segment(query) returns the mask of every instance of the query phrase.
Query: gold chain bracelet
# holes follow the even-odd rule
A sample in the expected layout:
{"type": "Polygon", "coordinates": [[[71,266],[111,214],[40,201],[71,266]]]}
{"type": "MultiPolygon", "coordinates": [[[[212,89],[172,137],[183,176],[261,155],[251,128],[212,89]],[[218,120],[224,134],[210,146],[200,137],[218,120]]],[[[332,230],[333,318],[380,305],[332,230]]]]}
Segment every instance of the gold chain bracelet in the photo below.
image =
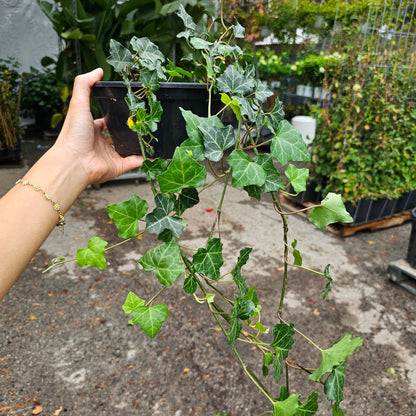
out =
{"type": "Polygon", "coordinates": [[[24,186],[29,186],[37,192],[38,192],[42,193],[47,200],[52,204],[54,210],[57,211],[59,218],[58,222],[57,222],[56,226],[61,227],[65,226],[65,220],[63,215],[59,204],[53,201],[49,195],[42,189],[38,186],[38,185],[30,183],[28,180],[24,180],[20,179],[16,181],[16,186],[17,184],[21,184],[24,186]]]}

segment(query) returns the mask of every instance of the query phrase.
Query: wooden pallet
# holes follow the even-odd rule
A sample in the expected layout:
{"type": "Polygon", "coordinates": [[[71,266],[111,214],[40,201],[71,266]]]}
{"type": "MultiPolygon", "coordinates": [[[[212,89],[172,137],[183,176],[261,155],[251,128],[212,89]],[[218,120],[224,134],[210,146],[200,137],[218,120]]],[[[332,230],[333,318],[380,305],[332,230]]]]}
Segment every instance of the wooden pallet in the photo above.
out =
{"type": "MultiPolygon", "coordinates": [[[[347,237],[353,235],[359,231],[364,230],[375,231],[400,225],[411,219],[411,215],[410,210],[402,213],[396,214],[393,216],[363,223],[358,224],[338,223],[332,224],[327,227],[327,230],[339,237],[347,237]]],[[[316,204],[308,202],[299,203],[299,202],[289,197],[282,195],[280,201],[283,207],[289,210],[293,211],[314,206],[316,204]]],[[[307,219],[309,211],[303,211],[298,214],[307,219]]]]}

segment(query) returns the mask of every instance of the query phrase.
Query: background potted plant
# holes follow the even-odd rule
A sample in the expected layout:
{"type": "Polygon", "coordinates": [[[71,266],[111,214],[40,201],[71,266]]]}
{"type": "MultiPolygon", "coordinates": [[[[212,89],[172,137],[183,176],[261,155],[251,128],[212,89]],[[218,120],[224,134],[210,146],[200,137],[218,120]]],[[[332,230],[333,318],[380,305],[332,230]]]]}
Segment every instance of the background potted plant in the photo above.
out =
{"type": "MultiPolygon", "coordinates": [[[[190,58],[197,66],[200,78],[207,86],[209,108],[213,94],[220,94],[222,107],[216,114],[208,109],[208,117],[202,117],[182,108],[188,138],[177,147],[170,161],[158,158],[151,160],[147,158],[147,134],[155,130],[162,109],[156,95],[158,80],[165,77],[160,55],[155,45],[145,38],[133,38],[134,53],[116,43],[110,61],[123,75],[127,93],[126,98],[130,112],[127,123],[136,134],[145,159],[143,168],[152,190],[153,200],[149,202],[134,194],[126,201],[108,206],[107,211],[121,238],[128,240],[146,233],[158,235],[158,243],[138,260],[145,272],[153,271],[161,286],[159,292],[146,299],[132,292],[128,293],[123,309],[131,318],[130,323],[139,325],[151,337],[155,337],[169,314],[169,308],[163,301],[164,291],[180,279],[184,290],[207,308],[235,354],[246,375],[270,402],[270,413],[274,415],[316,414],[318,406],[318,393],[312,391],[306,400],[302,399],[288,387],[289,374],[278,392],[268,382],[267,374],[273,373],[273,380],[280,384],[284,372],[300,370],[312,381],[324,384],[326,397],[331,401],[334,415],[342,414],[340,407],[346,359],[363,341],[348,334],[326,350],[319,347],[308,337],[283,319],[284,302],[290,269],[301,268],[305,270],[296,240],[289,242],[287,215],[279,203],[279,193],[286,193],[290,185],[298,192],[305,189],[307,169],[295,167],[294,162],[307,162],[310,156],[299,132],[284,119],[282,104],[278,101],[270,112],[263,111],[262,104],[272,93],[255,75],[254,67],[246,61],[237,41],[244,38],[244,29],[240,24],[226,25],[222,17],[216,21],[210,17],[196,22],[180,5],[178,14],[186,28],[177,36],[184,37],[192,50],[190,58]],[[283,231],[282,251],[284,267],[280,296],[276,296],[277,323],[267,329],[255,287],[250,285],[242,271],[253,250],[249,247],[238,247],[230,270],[224,271],[223,244],[221,240],[221,213],[229,187],[239,188],[258,200],[266,193],[280,219],[283,231]],[[204,191],[215,183],[222,183],[218,196],[217,215],[211,230],[207,230],[207,242],[200,247],[184,246],[180,240],[186,225],[181,215],[198,203],[204,191]],[[321,364],[310,370],[297,364],[296,358],[287,360],[294,341],[295,332],[321,354],[321,364]],[[239,350],[239,341],[252,345],[251,352],[257,352],[262,375],[256,374],[239,350]],[[225,108],[231,108],[238,121],[237,129],[222,123],[219,116],[225,108]],[[141,90],[135,91],[129,74],[137,67],[139,54],[141,90]],[[259,133],[265,125],[273,133],[268,143],[261,142],[259,133]],[[212,33],[215,21],[221,29],[219,33],[212,33]],[[270,152],[263,152],[265,144],[270,145],[270,152]]],[[[310,219],[322,229],[330,222],[351,220],[338,195],[331,194],[311,211],[310,219]]],[[[105,270],[107,242],[98,237],[93,237],[86,248],[79,249],[75,259],[79,266],[94,266],[105,270]]],[[[321,296],[326,297],[333,283],[328,264],[320,275],[326,284],[321,296]]],[[[52,266],[68,261],[59,258],[52,266]]]]}
{"type": "Polygon", "coordinates": [[[20,162],[20,141],[24,133],[24,129],[21,123],[20,116],[21,90],[21,77],[18,69],[20,65],[13,57],[6,59],[0,59],[0,157],[1,163],[13,163],[20,162]]]}
{"type": "Polygon", "coordinates": [[[64,104],[61,98],[54,67],[49,67],[41,70],[31,67],[30,71],[22,74],[23,81],[22,88],[22,100],[21,105],[23,114],[29,116],[34,116],[36,128],[48,135],[57,135],[59,132],[59,127],[53,125],[53,116],[57,113],[61,113],[64,104]]]}

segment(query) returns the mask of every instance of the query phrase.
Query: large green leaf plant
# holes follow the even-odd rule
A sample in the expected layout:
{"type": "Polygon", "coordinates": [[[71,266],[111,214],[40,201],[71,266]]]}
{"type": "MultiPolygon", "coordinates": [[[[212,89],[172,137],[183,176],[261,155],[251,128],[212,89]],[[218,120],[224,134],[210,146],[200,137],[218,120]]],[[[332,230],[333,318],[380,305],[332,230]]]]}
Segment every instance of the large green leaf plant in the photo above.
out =
{"type": "MultiPolygon", "coordinates": [[[[295,166],[298,162],[307,162],[310,156],[300,133],[285,120],[281,101],[277,101],[272,111],[265,113],[261,105],[273,93],[256,78],[253,66],[245,61],[245,54],[236,41],[244,38],[244,28],[237,23],[226,26],[222,20],[217,22],[207,19],[195,22],[182,6],[178,6],[178,14],[185,27],[177,36],[185,39],[191,52],[187,59],[195,63],[195,71],[210,93],[209,106],[214,96],[219,97],[224,106],[217,113],[202,117],[182,109],[188,137],[176,150],[170,161],[148,158],[152,153],[152,135],[163,110],[155,95],[160,80],[165,81],[180,74],[149,39],[133,37],[128,48],[112,40],[109,62],[122,76],[127,87],[126,101],[130,110],[129,127],[136,132],[145,159],[143,169],[152,188],[154,200],[151,204],[135,194],[129,200],[108,206],[107,211],[122,239],[131,239],[146,232],[157,235],[160,243],[138,259],[145,272],[154,272],[162,289],[148,299],[140,294],[128,293],[123,310],[131,316],[130,323],[137,324],[151,337],[155,337],[169,315],[168,308],[160,299],[165,289],[181,278],[184,291],[206,305],[242,366],[246,375],[270,402],[270,412],[273,416],[314,415],[318,408],[318,392],[312,391],[304,403],[284,382],[279,392],[270,392],[261,379],[270,373],[279,384],[284,374],[293,368],[304,372],[309,379],[324,387],[324,394],[331,401],[334,415],[343,415],[340,405],[343,398],[345,361],[363,341],[348,334],[327,349],[323,349],[283,318],[283,307],[289,270],[297,267],[321,275],[326,285],[322,292],[323,299],[327,296],[333,283],[328,264],[321,273],[304,267],[296,240],[289,242],[287,215],[280,203],[279,194],[288,192],[290,185],[298,192],[305,189],[308,173],[307,169],[295,166]],[[239,188],[259,201],[264,194],[269,194],[276,213],[282,218],[284,271],[280,299],[276,305],[278,321],[269,332],[262,323],[261,304],[254,286],[247,285],[242,270],[249,259],[252,249],[248,247],[237,248],[235,266],[229,271],[223,270],[223,244],[219,230],[220,218],[226,192],[229,186],[239,188]],[[204,246],[192,248],[181,245],[181,236],[187,224],[181,217],[184,211],[198,204],[202,192],[213,183],[207,183],[207,168],[213,172],[214,182],[224,184],[218,195],[217,217],[204,246]],[[296,332],[322,355],[318,368],[310,370],[296,364],[296,357],[289,359],[296,332]],[[263,375],[256,375],[238,350],[239,341],[252,344],[259,355],[263,375]],[[237,121],[237,128],[223,125],[220,114],[227,108],[231,109],[237,121]],[[134,92],[130,86],[131,79],[140,79],[143,88],[134,92]],[[233,296],[226,295],[220,286],[234,284],[233,296]],[[214,22],[222,28],[219,34],[211,33],[209,24],[214,22]],[[265,140],[260,132],[266,126],[271,133],[265,140]],[[149,205],[156,206],[149,213],[149,205]]],[[[338,195],[330,194],[310,212],[310,220],[323,230],[331,222],[352,220],[338,195]]],[[[88,265],[105,268],[106,242],[94,236],[86,249],[79,249],[76,260],[80,266],[88,265]]]]}

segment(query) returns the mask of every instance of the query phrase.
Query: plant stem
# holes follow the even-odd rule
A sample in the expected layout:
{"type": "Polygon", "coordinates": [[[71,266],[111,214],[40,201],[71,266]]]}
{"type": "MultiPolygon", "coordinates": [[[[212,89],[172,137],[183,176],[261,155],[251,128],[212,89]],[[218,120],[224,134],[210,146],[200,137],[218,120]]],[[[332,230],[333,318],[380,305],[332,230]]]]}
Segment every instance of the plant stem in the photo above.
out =
{"type": "Polygon", "coordinates": [[[289,250],[288,245],[288,225],[286,216],[282,212],[280,204],[275,194],[276,193],[272,193],[273,200],[273,204],[275,209],[280,215],[282,219],[283,225],[284,254],[284,261],[283,280],[282,284],[281,295],[278,310],[278,314],[280,318],[283,311],[283,306],[285,294],[288,275],[288,254],[289,250]]]}
{"type": "Polygon", "coordinates": [[[220,238],[220,219],[222,208],[223,203],[224,201],[230,175],[231,175],[231,171],[228,171],[225,178],[225,182],[224,185],[219,204],[217,210],[217,215],[216,219],[213,224],[209,237],[210,240],[212,237],[215,226],[215,223],[218,223],[218,233],[220,238]]]}
{"type": "Polygon", "coordinates": [[[167,286],[163,286],[150,300],[146,303],[146,306],[150,306],[153,302],[163,291],[167,289],[167,286]]]}

